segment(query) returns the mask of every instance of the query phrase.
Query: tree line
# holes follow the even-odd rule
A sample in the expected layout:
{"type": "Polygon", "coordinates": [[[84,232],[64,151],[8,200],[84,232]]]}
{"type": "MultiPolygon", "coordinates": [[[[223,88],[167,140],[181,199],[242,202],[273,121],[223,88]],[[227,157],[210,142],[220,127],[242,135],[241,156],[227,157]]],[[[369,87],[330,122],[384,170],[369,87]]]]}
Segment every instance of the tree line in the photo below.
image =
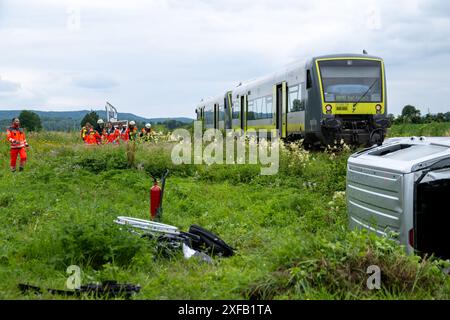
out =
{"type": "MultiPolygon", "coordinates": [[[[29,131],[39,131],[43,129],[50,131],[64,131],[68,132],[73,131],[77,131],[88,122],[96,126],[99,115],[94,111],[89,111],[79,123],[78,120],[70,118],[65,119],[57,118],[58,119],[44,117],[41,119],[38,114],[31,111],[23,110],[18,117],[21,123],[21,125],[29,131]]],[[[397,116],[390,114],[388,116],[392,124],[402,124],[407,123],[420,124],[438,122],[450,122],[450,112],[433,114],[429,113],[422,115],[420,110],[414,106],[410,105],[406,105],[402,110],[401,114],[397,116]]],[[[178,128],[188,128],[192,126],[192,124],[188,124],[174,119],[167,120],[153,123],[152,124],[156,130],[167,131],[172,131],[178,128]]],[[[0,120],[0,126],[4,128],[9,126],[11,122],[11,119],[0,120]]],[[[137,122],[138,127],[143,127],[146,122],[137,122]]]]}
{"type": "MultiPolygon", "coordinates": [[[[43,129],[43,127],[41,119],[38,114],[37,114],[33,112],[25,110],[21,112],[17,118],[19,118],[22,127],[27,129],[27,131],[39,131],[43,129]]],[[[3,119],[1,120],[0,121],[0,126],[3,128],[8,127],[11,125],[12,119],[3,119]]]]}
{"type": "MultiPolygon", "coordinates": [[[[88,121],[95,126],[97,126],[97,121],[100,117],[98,113],[94,111],[87,112],[81,121],[77,118],[68,117],[64,118],[45,117],[47,116],[40,117],[37,113],[23,109],[18,116],[22,127],[29,131],[39,131],[44,130],[48,131],[71,132],[78,132],[88,121]]],[[[153,122],[152,123],[154,130],[166,132],[168,131],[172,131],[178,128],[187,128],[191,126],[191,124],[172,119],[163,121],[153,122]]],[[[0,119],[0,127],[4,129],[11,125],[11,119],[0,119]]],[[[136,121],[137,126],[140,128],[145,126],[145,122],[141,121],[136,121]]]]}
{"type": "Polygon", "coordinates": [[[440,113],[434,114],[428,113],[422,116],[420,110],[414,106],[410,105],[406,105],[402,110],[402,113],[398,116],[394,116],[393,114],[389,114],[388,117],[392,124],[402,124],[407,123],[420,124],[438,122],[450,122],[450,111],[445,113],[440,113]]]}

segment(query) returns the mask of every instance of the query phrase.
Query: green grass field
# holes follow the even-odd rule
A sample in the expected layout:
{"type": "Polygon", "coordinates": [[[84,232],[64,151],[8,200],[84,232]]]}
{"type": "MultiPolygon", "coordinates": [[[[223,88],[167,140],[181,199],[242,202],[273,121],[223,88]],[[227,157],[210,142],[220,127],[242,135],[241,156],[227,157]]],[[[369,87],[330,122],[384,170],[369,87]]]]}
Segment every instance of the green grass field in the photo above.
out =
{"type": "MultiPolygon", "coordinates": [[[[171,144],[164,143],[137,146],[135,163],[128,162],[126,148],[106,146],[87,148],[78,141],[78,136],[60,133],[41,133],[29,135],[28,165],[25,172],[10,174],[8,146],[4,141],[0,146],[0,293],[0,299],[64,299],[47,293],[40,297],[29,294],[23,296],[17,288],[18,283],[28,283],[46,288],[64,289],[68,275],[65,269],[71,264],[82,268],[82,283],[112,279],[141,285],[142,289],[135,299],[450,299],[450,278],[440,271],[440,267],[449,265],[445,262],[405,255],[401,247],[390,241],[370,234],[348,230],[345,197],[346,161],[351,152],[307,152],[295,145],[282,148],[279,174],[274,176],[261,176],[259,166],[251,165],[184,165],[174,166],[170,159],[171,144]],[[172,170],[166,185],[163,221],[186,231],[191,224],[197,224],[216,233],[238,251],[230,258],[214,258],[214,264],[206,264],[194,259],[187,260],[180,254],[169,258],[158,255],[153,243],[121,230],[112,220],[120,215],[149,219],[149,190],[152,184],[149,174],[160,176],[166,167],[172,170]],[[381,290],[368,290],[366,268],[377,264],[382,270],[381,290]]],[[[393,127],[390,135],[421,135],[427,132],[448,134],[449,125],[435,130],[431,125],[425,128],[411,126],[393,127]]]]}
{"type": "Polygon", "coordinates": [[[389,132],[389,136],[393,137],[404,136],[450,136],[450,122],[441,122],[443,123],[413,124],[406,124],[396,125],[391,128],[389,132]]]}

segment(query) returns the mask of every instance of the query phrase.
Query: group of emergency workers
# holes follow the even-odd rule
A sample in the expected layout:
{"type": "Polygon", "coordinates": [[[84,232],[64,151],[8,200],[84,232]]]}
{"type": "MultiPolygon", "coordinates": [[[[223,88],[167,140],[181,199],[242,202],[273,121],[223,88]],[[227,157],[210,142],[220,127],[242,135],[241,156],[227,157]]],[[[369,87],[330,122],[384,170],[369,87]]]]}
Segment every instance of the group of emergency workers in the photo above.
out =
{"type": "Polygon", "coordinates": [[[145,126],[139,133],[138,127],[136,125],[135,121],[130,121],[127,127],[120,123],[115,126],[110,122],[108,122],[105,127],[103,119],[99,119],[97,122],[98,127],[97,131],[89,122],[80,130],[80,135],[85,144],[88,145],[115,144],[120,144],[121,142],[136,141],[151,141],[154,133],[149,122],[145,126]]]}
{"type": "MultiPolygon", "coordinates": [[[[80,132],[81,137],[85,144],[89,145],[110,144],[119,144],[120,142],[137,141],[151,141],[154,134],[150,123],[145,124],[145,126],[140,133],[134,121],[130,121],[128,126],[124,126],[119,123],[116,127],[110,122],[108,122],[106,128],[102,119],[99,119],[97,123],[99,127],[99,130],[95,130],[91,124],[87,122],[80,132]]],[[[12,172],[15,172],[17,168],[17,160],[20,155],[19,171],[23,171],[24,169],[27,158],[26,150],[29,146],[26,140],[24,129],[20,127],[20,122],[19,118],[13,118],[10,127],[6,129],[7,139],[10,145],[10,168],[12,172]]]]}

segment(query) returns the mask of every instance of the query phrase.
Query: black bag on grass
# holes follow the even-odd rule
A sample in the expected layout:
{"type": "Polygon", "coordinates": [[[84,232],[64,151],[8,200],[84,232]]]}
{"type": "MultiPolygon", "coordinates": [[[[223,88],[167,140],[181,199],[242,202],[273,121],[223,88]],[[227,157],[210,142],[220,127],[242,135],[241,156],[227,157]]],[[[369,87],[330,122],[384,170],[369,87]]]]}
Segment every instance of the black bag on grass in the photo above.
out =
{"type": "Polygon", "coordinates": [[[234,248],[233,248],[227,244],[220,238],[216,235],[209,231],[197,225],[191,225],[189,229],[189,233],[196,235],[200,237],[200,241],[196,241],[192,242],[193,249],[200,251],[205,251],[212,255],[216,255],[226,257],[232,256],[234,253],[234,248]]]}

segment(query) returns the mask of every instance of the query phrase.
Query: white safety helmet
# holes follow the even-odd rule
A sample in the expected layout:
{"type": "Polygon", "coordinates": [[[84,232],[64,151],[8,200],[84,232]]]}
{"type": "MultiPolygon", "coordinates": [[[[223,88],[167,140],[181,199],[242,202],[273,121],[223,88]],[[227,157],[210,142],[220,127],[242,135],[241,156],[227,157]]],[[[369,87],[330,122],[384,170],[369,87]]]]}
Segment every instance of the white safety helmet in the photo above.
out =
{"type": "Polygon", "coordinates": [[[129,124],[133,126],[135,125],[135,121],[130,121],[129,124]]]}
{"type": "Polygon", "coordinates": [[[145,126],[148,130],[149,129],[151,128],[151,124],[150,123],[146,123],[145,126]]]}
{"type": "Polygon", "coordinates": [[[98,119],[97,124],[104,124],[104,121],[102,119],[98,119]]]}

